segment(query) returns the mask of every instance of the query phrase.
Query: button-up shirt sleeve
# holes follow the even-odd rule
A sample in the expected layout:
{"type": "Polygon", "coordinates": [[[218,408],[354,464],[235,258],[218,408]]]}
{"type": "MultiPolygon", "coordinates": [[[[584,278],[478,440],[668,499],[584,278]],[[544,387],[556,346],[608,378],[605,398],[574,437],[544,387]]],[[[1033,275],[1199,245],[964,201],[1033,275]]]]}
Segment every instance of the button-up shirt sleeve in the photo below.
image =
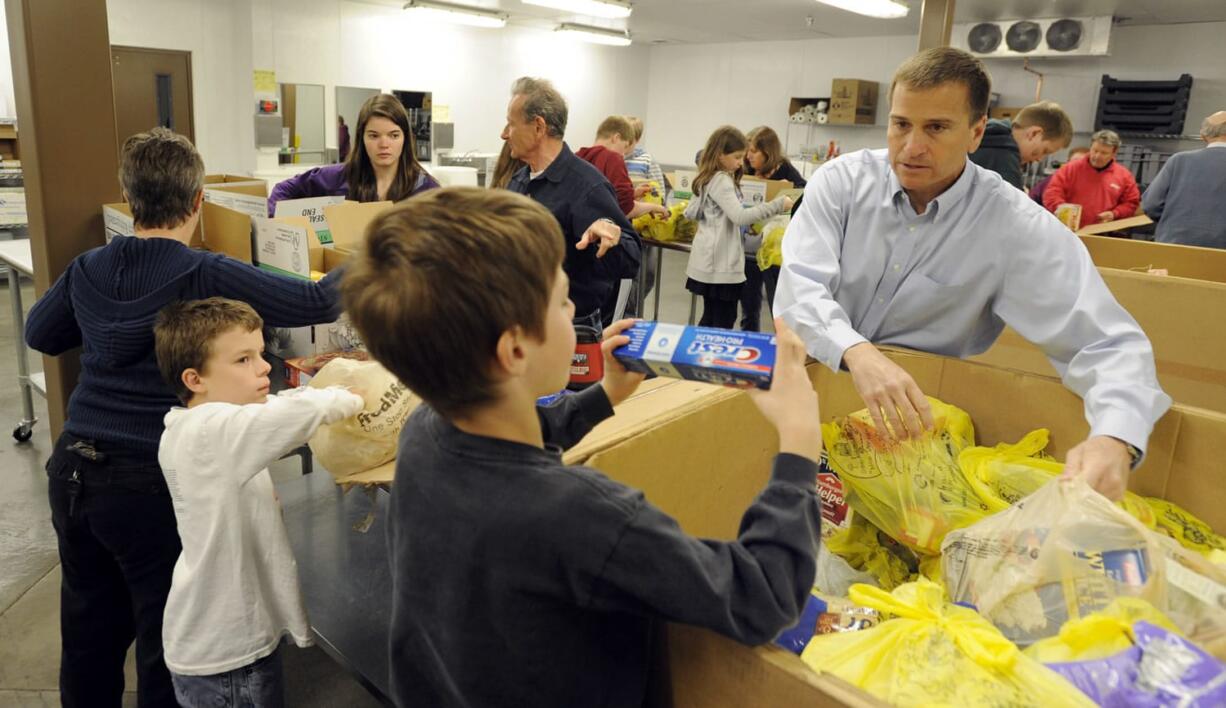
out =
{"type": "Polygon", "coordinates": [[[775,314],[782,317],[802,338],[809,353],[828,367],[837,370],[847,349],[868,340],[854,329],[847,314],[834,297],[841,278],[841,249],[846,220],[844,200],[851,192],[844,173],[831,165],[817,171],[808,183],[802,204],[792,219],[782,242],[783,266],[779,279],[774,308],[775,314]]]}
{"type": "Polygon", "coordinates": [[[1036,214],[1033,223],[1014,230],[1016,236],[1003,286],[994,307],[995,313],[1025,338],[1043,349],[1067,387],[1084,398],[1086,417],[1091,426],[1090,435],[1109,435],[1144,450],[1155,422],[1166,412],[1172,401],[1158,385],[1152,345],[1137,323],[1112,295],[1079,239],[1073,238],[1057,220],[1044,214],[1036,214]]]}

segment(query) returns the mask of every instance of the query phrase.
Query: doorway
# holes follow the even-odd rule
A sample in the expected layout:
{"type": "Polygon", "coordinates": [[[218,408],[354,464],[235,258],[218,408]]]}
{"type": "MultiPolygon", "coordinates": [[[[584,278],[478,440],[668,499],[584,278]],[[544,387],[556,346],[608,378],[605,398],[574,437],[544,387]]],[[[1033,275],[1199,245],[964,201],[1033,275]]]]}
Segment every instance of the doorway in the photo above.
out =
{"type": "Polygon", "coordinates": [[[191,52],[116,46],[112,46],[112,76],[114,95],[117,137],[120,146],[132,135],[160,125],[183,135],[195,144],[192,103],[191,52]]]}

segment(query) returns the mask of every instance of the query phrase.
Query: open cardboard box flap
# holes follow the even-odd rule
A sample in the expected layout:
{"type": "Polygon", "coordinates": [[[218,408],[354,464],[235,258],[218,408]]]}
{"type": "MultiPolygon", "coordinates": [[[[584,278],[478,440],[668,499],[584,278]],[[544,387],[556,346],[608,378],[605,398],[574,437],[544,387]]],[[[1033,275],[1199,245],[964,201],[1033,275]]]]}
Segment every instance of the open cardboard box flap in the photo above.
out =
{"type": "Polygon", "coordinates": [[[324,216],[332,233],[333,240],[336,246],[352,250],[357,248],[362,244],[367,227],[375,217],[393,206],[392,202],[386,201],[363,203],[352,201],[346,201],[339,204],[324,207],[324,216]]]}
{"type": "MultiPolygon", "coordinates": [[[[745,395],[738,392],[697,401],[686,413],[663,417],[663,423],[644,427],[626,441],[593,453],[587,464],[622,482],[642,489],[650,501],[674,517],[687,532],[701,537],[734,539],[743,513],[766,483],[777,447],[776,435],[745,395]]],[[[774,647],[746,647],[701,629],[670,624],[666,643],[668,695],[656,704],[680,706],[736,705],[879,705],[872,697],[828,676],[813,673],[795,656],[774,647]]],[[[926,393],[963,408],[971,415],[980,445],[1015,441],[1034,428],[1046,427],[1052,432],[1049,451],[1060,459],[1088,433],[1081,399],[1052,378],[925,354],[889,350],[888,355],[910,373],[926,393]]],[[[1158,423],[1151,437],[1146,460],[1132,478],[1131,488],[1141,495],[1161,497],[1177,503],[1219,530],[1226,529],[1226,491],[1221,464],[1226,443],[1226,414],[1175,405],[1158,423]]],[[[849,377],[813,363],[808,371],[819,394],[822,420],[829,420],[864,407],[849,377]]]]}
{"type": "MultiPolygon", "coordinates": [[[[1165,391],[1178,403],[1226,412],[1226,359],[1221,354],[1226,351],[1226,328],[1212,324],[1212,313],[1226,312],[1226,284],[1186,278],[1152,275],[1100,267],[1099,271],[1118,301],[1136,320],[1153,344],[1159,381],[1165,391]]],[[[1056,377],[1055,370],[1040,349],[1023,338],[1015,331],[1007,328],[992,348],[972,360],[1005,368],[1056,377]]]]}
{"type": "Polygon", "coordinates": [[[1124,238],[1084,235],[1080,238],[1088,250],[1095,265],[1099,267],[1144,272],[1153,269],[1165,269],[1170,276],[1226,283],[1226,249],[1220,249],[1151,242],[1124,238]]]}
{"type": "Polygon", "coordinates": [[[1080,235],[1091,235],[1114,232],[1147,225],[1154,223],[1152,219],[1144,214],[1138,214],[1133,216],[1106,222],[1093,224],[1080,227],[1076,232],[1080,235]]]}

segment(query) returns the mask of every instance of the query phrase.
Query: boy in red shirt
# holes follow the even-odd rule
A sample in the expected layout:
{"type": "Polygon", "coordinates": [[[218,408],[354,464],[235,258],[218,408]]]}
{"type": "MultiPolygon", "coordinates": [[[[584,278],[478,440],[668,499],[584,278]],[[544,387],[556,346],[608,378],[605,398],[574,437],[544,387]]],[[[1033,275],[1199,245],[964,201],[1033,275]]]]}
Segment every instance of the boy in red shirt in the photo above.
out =
{"type": "Polygon", "coordinates": [[[1114,160],[1120,144],[1120,138],[1114,131],[1102,130],[1093,134],[1089,156],[1082,160],[1071,160],[1054,174],[1043,196],[1044,207],[1053,212],[1063,203],[1079,204],[1082,208],[1082,224],[1102,223],[1135,216],[1140,202],[1140,193],[1134,177],[1128,169],[1114,160]]]}
{"type": "Polygon", "coordinates": [[[623,116],[610,116],[603,121],[598,128],[594,145],[580,149],[576,155],[596,167],[611,183],[617,196],[619,205],[628,218],[633,219],[648,213],[657,213],[665,217],[669,216],[669,211],[661,205],[635,201],[635,189],[629,177],[625,162],[625,156],[635,145],[634,129],[623,116]]]}

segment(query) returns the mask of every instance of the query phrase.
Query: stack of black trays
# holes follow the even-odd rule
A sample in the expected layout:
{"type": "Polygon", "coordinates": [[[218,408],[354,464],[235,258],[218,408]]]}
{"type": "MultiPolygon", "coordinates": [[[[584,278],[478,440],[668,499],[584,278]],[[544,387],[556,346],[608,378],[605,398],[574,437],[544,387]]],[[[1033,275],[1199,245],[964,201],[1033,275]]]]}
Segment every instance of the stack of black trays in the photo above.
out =
{"type": "Polygon", "coordinates": [[[1129,81],[1113,79],[1103,74],[1094,129],[1110,129],[1125,135],[1181,135],[1183,130],[1193,78],[1188,74],[1183,74],[1177,81],[1129,81]]]}

